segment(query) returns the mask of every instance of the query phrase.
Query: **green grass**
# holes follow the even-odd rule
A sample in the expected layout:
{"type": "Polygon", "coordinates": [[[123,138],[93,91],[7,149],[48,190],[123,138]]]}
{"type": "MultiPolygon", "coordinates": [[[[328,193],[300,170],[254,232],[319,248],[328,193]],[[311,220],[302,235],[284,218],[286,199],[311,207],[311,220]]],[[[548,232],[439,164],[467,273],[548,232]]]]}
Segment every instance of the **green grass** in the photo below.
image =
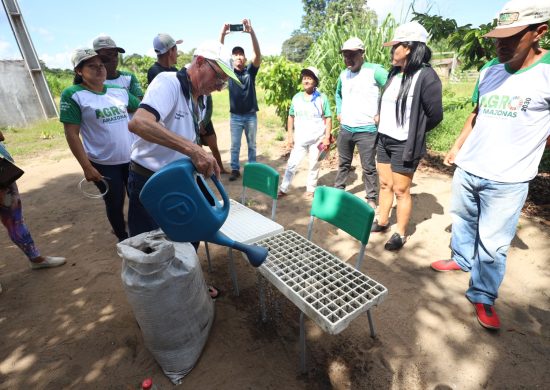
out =
{"type": "MultiPolygon", "coordinates": [[[[258,125],[275,133],[282,132],[284,138],[286,132],[286,128],[282,126],[273,106],[266,106],[264,97],[265,93],[263,89],[257,87],[257,97],[259,109],[258,116],[258,125]]],[[[213,113],[212,118],[213,122],[221,122],[229,120],[229,98],[227,89],[212,94],[213,102],[213,113]]]]}
{"type": "Polygon", "coordinates": [[[444,112],[444,119],[437,127],[429,132],[427,138],[427,146],[430,150],[443,153],[449,150],[460,133],[466,119],[472,110],[472,107],[464,107],[466,108],[454,110],[449,112],[444,112]]]}
{"type": "Polygon", "coordinates": [[[448,82],[443,82],[443,89],[448,91],[456,97],[464,97],[471,98],[475,86],[475,82],[471,82],[465,81],[455,83],[451,83],[447,81],[448,82]]]}
{"type": "Polygon", "coordinates": [[[212,93],[213,109],[212,120],[214,124],[217,122],[229,120],[229,101],[228,90],[224,89],[223,91],[217,92],[212,93]]]}
{"type": "Polygon", "coordinates": [[[28,158],[38,156],[42,153],[55,150],[63,151],[68,149],[64,134],[63,125],[56,119],[50,119],[37,122],[27,127],[4,127],[0,128],[5,138],[5,144],[8,150],[16,160],[20,158],[28,158]]]}

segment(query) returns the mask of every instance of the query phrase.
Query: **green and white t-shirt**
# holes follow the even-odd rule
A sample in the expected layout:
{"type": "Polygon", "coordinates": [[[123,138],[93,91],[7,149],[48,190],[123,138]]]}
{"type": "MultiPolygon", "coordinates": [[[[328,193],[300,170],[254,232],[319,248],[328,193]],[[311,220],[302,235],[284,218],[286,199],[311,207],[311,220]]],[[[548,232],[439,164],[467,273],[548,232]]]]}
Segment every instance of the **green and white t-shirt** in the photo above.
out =
{"type": "Polygon", "coordinates": [[[326,95],[315,90],[312,96],[308,96],[303,92],[299,92],[293,97],[289,111],[289,115],[294,117],[294,140],[296,144],[302,145],[306,145],[314,143],[324,136],[325,130],[325,118],[331,117],[330,104],[326,95]]]}
{"type": "Polygon", "coordinates": [[[348,69],[342,71],[338,79],[335,98],[336,102],[337,114],[341,116],[341,124],[344,129],[354,132],[360,132],[364,131],[375,132],[376,128],[374,121],[374,117],[377,113],[378,109],[378,101],[381,87],[383,87],[387,80],[388,72],[378,64],[363,63],[359,72],[352,72],[348,69]]]}
{"type": "Polygon", "coordinates": [[[128,113],[127,109],[136,110],[139,105],[139,100],[124,89],[117,86],[104,85],[103,92],[99,93],[88,90],[80,84],[65,89],[62,93],[60,101],[60,122],[80,125],[80,132],[85,150],[89,159],[94,162],[106,165],[129,163],[133,137],[128,128],[128,113]]]}
{"type": "Polygon", "coordinates": [[[118,71],[119,76],[113,79],[108,79],[103,83],[106,85],[116,85],[121,87],[125,89],[131,93],[131,94],[140,99],[143,98],[144,94],[139,82],[134,74],[130,72],[124,71],[118,71]]]}
{"type": "Polygon", "coordinates": [[[536,176],[547,138],[550,136],[550,52],[546,52],[542,59],[527,68],[513,72],[504,64],[499,63],[496,59],[485,65],[482,69],[473,96],[473,101],[477,104],[479,109],[474,128],[457,155],[456,164],[467,172],[480,177],[498,182],[515,183],[529,181],[536,176]]]}

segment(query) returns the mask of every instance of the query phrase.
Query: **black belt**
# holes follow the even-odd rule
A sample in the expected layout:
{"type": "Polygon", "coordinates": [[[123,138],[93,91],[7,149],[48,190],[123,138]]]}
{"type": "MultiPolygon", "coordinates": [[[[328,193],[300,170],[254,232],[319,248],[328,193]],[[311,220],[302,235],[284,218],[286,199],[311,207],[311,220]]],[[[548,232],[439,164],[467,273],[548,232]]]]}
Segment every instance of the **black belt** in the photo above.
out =
{"type": "Polygon", "coordinates": [[[150,178],[155,172],[144,167],[137,163],[133,161],[130,161],[130,170],[146,178],[150,178]]]}

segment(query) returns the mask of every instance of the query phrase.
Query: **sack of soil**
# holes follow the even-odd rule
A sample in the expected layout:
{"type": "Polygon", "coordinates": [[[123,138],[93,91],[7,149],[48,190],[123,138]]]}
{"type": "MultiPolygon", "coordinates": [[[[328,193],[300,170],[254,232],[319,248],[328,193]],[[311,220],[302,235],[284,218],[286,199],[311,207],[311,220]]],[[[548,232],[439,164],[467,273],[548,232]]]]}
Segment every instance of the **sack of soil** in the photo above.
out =
{"type": "Polygon", "coordinates": [[[122,257],[123,261],[121,277],[127,297],[143,335],[145,345],[153,355],[165,374],[174,384],[178,384],[185,375],[189,373],[197,361],[207,340],[214,316],[214,306],[207,289],[197,255],[193,246],[189,243],[170,242],[160,230],[144,233],[127,239],[117,245],[118,254],[122,257]]]}

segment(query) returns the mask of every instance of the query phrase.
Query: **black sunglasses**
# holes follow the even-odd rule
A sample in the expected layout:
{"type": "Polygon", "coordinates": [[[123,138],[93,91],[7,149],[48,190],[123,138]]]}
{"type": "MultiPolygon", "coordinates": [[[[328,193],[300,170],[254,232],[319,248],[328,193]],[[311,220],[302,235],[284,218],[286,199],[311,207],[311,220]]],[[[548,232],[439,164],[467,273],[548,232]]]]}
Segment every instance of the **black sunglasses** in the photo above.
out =
{"type": "Polygon", "coordinates": [[[211,65],[210,61],[206,60],[206,62],[209,66],[214,72],[215,73],[217,78],[217,82],[223,87],[224,87],[227,85],[228,81],[229,80],[225,78],[227,77],[224,72],[223,74],[222,74],[216,70],[212,64],[211,65]]]}

